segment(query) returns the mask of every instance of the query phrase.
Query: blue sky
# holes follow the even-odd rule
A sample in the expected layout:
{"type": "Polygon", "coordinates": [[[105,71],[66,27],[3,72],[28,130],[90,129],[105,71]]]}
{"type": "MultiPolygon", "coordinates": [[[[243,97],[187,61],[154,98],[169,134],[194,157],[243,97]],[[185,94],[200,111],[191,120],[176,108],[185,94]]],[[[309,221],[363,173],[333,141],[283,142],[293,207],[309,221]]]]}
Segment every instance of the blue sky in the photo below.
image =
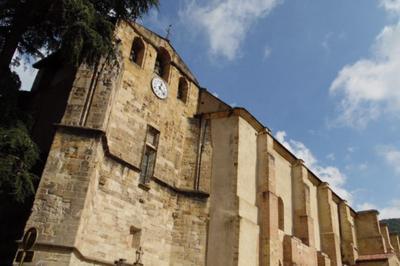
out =
{"type": "MultiPolygon", "coordinates": [[[[382,218],[400,217],[400,11],[400,0],[246,0],[177,0],[173,1],[162,1],[159,10],[153,10],[141,23],[163,36],[169,24],[173,25],[170,38],[172,44],[197,77],[201,85],[228,103],[246,108],[273,131],[274,135],[295,154],[304,159],[307,165],[324,179],[358,210],[374,208],[380,210],[382,218]]],[[[29,84],[33,73],[28,69],[22,74],[25,84],[29,84]]]]}

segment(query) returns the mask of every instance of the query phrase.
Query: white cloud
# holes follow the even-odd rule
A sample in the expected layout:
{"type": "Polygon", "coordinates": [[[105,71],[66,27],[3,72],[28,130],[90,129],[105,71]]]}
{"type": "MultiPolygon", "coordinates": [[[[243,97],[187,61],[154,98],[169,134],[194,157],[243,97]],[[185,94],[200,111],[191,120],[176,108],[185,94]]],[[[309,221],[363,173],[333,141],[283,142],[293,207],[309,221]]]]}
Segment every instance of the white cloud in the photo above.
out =
{"type": "MultiPolygon", "coordinates": [[[[376,38],[371,58],[367,59],[362,59],[351,65],[347,65],[340,70],[337,77],[332,83],[330,87],[330,92],[335,95],[342,97],[339,107],[340,113],[336,123],[348,125],[355,127],[365,127],[370,121],[378,119],[383,114],[397,114],[400,110],[400,77],[399,73],[400,67],[400,23],[390,26],[386,26],[376,38]]],[[[399,1],[380,1],[390,9],[394,9],[399,5],[399,1]]]]}
{"type": "Polygon", "coordinates": [[[172,23],[175,19],[170,17],[166,14],[161,14],[159,10],[157,9],[151,9],[147,14],[147,15],[142,18],[139,18],[139,22],[143,25],[145,25],[162,36],[165,37],[167,36],[167,32],[169,29],[170,33],[169,39],[174,39],[176,30],[175,29],[175,25],[172,23]]]}
{"type": "Polygon", "coordinates": [[[380,209],[380,217],[381,219],[396,218],[400,218],[400,200],[393,200],[391,203],[391,205],[382,209],[380,209]]]}
{"type": "Polygon", "coordinates": [[[336,159],[335,154],[331,153],[327,155],[326,158],[332,161],[334,161],[336,159]]]}
{"type": "Polygon", "coordinates": [[[331,49],[330,47],[330,43],[332,36],[333,38],[333,34],[334,33],[330,32],[326,34],[325,35],[321,43],[321,45],[326,52],[329,53],[331,49]]]}
{"type": "Polygon", "coordinates": [[[320,178],[324,181],[329,183],[333,190],[335,192],[343,198],[352,203],[352,197],[351,193],[344,188],[346,181],[346,177],[337,167],[331,166],[321,166],[318,161],[309,149],[302,143],[298,141],[292,140],[286,140],[286,131],[278,131],[276,134],[276,139],[282,144],[297,157],[302,159],[309,168],[320,178]]]}
{"type": "MultiPolygon", "coordinates": [[[[38,70],[32,67],[32,64],[40,60],[40,58],[35,58],[31,57],[23,56],[17,51],[16,51],[13,57],[13,61],[14,59],[20,63],[16,66],[11,66],[11,70],[16,72],[18,75],[20,79],[21,83],[21,90],[24,90],[29,91],[31,88],[35,79],[38,70]]],[[[45,49],[40,49],[40,52],[47,57],[48,53],[45,49]]]]}
{"type": "Polygon", "coordinates": [[[347,164],[345,167],[346,170],[349,171],[366,171],[368,168],[369,167],[367,162],[362,162],[364,163],[354,164],[347,164]]]}
{"type": "Polygon", "coordinates": [[[264,51],[264,55],[263,53],[264,59],[265,59],[269,58],[272,52],[272,50],[268,45],[266,47],[265,45],[264,51]]]}
{"type": "Polygon", "coordinates": [[[396,200],[392,200],[388,206],[381,208],[379,208],[375,205],[371,203],[367,202],[361,204],[357,206],[357,210],[361,211],[364,210],[368,210],[375,209],[379,211],[380,215],[379,214],[380,219],[399,218],[400,218],[400,200],[398,199],[396,200]]]}
{"type": "Polygon", "coordinates": [[[362,163],[358,165],[358,169],[361,171],[364,171],[368,169],[368,164],[366,163],[362,163]]]}
{"type": "Polygon", "coordinates": [[[32,86],[38,70],[33,68],[31,65],[22,63],[17,67],[13,68],[14,71],[18,74],[21,81],[21,90],[25,90],[29,91],[30,90],[32,86]]]}
{"type": "Polygon", "coordinates": [[[395,147],[389,146],[379,146],[377,149],[379,155],[383,156],[388,165],[389,165],[393,168],[396,173],[400,175],[400,163],[399,165],[400,159],[400,150],[396,149],[395,147]]]}
{"type": "Polygon", "coordinates": [[[364,202],[364,203],[357,205],[357,209],[358,211],[373,210],[377,209],[376,205],[373,204],[369,202],[364,202]]]}
{"type": "Polygon", "coordinates": [[[387,11],[393,12],[400,13],[400,0],[380,0],[380,5],[384,7],[387,11]]]}
{"type": "Polygon", "coordinates": [[[347,151],[350,153],[353,153],[355,150],[355,148],[351,146],[349,147],[347,147],[347,151]]]}
{"type": "Polygon", "coordinates": [[[202,31],[209,41],[211,55],[221,55],[232,61],[237,56],[240,46],[251,26],[259,19],[266,17],[276,6],[281,0],[249,0],[245,1],[241,0],[208,0],[206,4],[199,5],[196,0],[192,0],[184,11],[180,13],[181,18],[189,25],[194,26],[196,30],[202,31]]]}

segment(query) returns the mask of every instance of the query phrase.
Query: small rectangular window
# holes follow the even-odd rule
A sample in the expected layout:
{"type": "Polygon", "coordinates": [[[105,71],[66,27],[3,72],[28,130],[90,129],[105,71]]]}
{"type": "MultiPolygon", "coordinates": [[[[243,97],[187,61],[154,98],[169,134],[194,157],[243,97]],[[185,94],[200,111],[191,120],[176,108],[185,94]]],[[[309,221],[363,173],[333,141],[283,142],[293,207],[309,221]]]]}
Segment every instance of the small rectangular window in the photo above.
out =
{"type": "Polygon", "coordinates": [[[140,182],[144,184],[148,183],[152,177],[153,176],[157,150],[159,135],[159,131],[158,131],[154,128],[150,126],[149,126],[147,131],[142,162],[141,167],[140,182]]]}

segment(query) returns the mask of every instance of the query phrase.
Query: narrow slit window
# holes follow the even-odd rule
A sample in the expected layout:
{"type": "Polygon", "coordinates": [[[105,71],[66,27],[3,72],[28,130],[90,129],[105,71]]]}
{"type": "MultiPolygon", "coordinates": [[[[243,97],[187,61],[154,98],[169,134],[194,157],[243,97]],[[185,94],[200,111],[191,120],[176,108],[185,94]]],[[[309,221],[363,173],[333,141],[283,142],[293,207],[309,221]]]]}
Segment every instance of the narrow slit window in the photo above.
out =
{"type": "Polygon", "coordinates": [[[155,148],[157,147],[158,143],[159,131],[154,128],[150,126],[149,125],[146,139],[146,143],[151,145],[155,148]]]}
{"type": "Polygon", "coordinates": [[[140,247],[141,243],[141,235],[142,231],[141,229],[134,226],[131,226],[130,231],[131,236],[132,234],[132,247],[136,249],[138,249],[140,247]]]}
{"type": "Polygon", "coordinates": [[[156,159],[157,149],[158,145],[159,133],[156,129],[150,126],[149,126],[147,131],[145,144],[141,167],[140,182],[144,184],[148,183],[151,179],[153,175],[156,159]]]}
{"type": "Polygon", "coordinates": [[[279,229],[283,231],[284,229],[284,204],[282,198],[279,197],[278,200],[278,221],[279,229]]]}

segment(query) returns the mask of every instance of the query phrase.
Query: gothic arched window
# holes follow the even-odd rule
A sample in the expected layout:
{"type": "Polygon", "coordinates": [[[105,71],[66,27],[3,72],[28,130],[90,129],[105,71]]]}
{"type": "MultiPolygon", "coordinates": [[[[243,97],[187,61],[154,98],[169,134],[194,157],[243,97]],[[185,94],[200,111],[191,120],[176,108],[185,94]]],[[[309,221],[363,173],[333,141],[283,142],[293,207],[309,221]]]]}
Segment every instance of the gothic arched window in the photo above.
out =
{"type": "Polygon", "coordinates": [[[140,66],[142,66],[144,55],[145,47],[143,42],[140,38],[136,37],[133,41],[131,50],[130,55],[130,60],[140,66]]]}
{"type": "Polygon", "coordinates": [[[177,99],[181,100],[182,102],[186,103],[188,95],[188,84],[187,80],[183,77],[182,76],[179,80],[179,82],[177,94],[177,99]]]}
{"type": "Polygon", "coordinates": [[[163,79],[168,82],[170,66],[171,59],[169,54],[164,47],[160,47],[159,51],[158,51],[154,68],[154,72],[163,79]]]}

